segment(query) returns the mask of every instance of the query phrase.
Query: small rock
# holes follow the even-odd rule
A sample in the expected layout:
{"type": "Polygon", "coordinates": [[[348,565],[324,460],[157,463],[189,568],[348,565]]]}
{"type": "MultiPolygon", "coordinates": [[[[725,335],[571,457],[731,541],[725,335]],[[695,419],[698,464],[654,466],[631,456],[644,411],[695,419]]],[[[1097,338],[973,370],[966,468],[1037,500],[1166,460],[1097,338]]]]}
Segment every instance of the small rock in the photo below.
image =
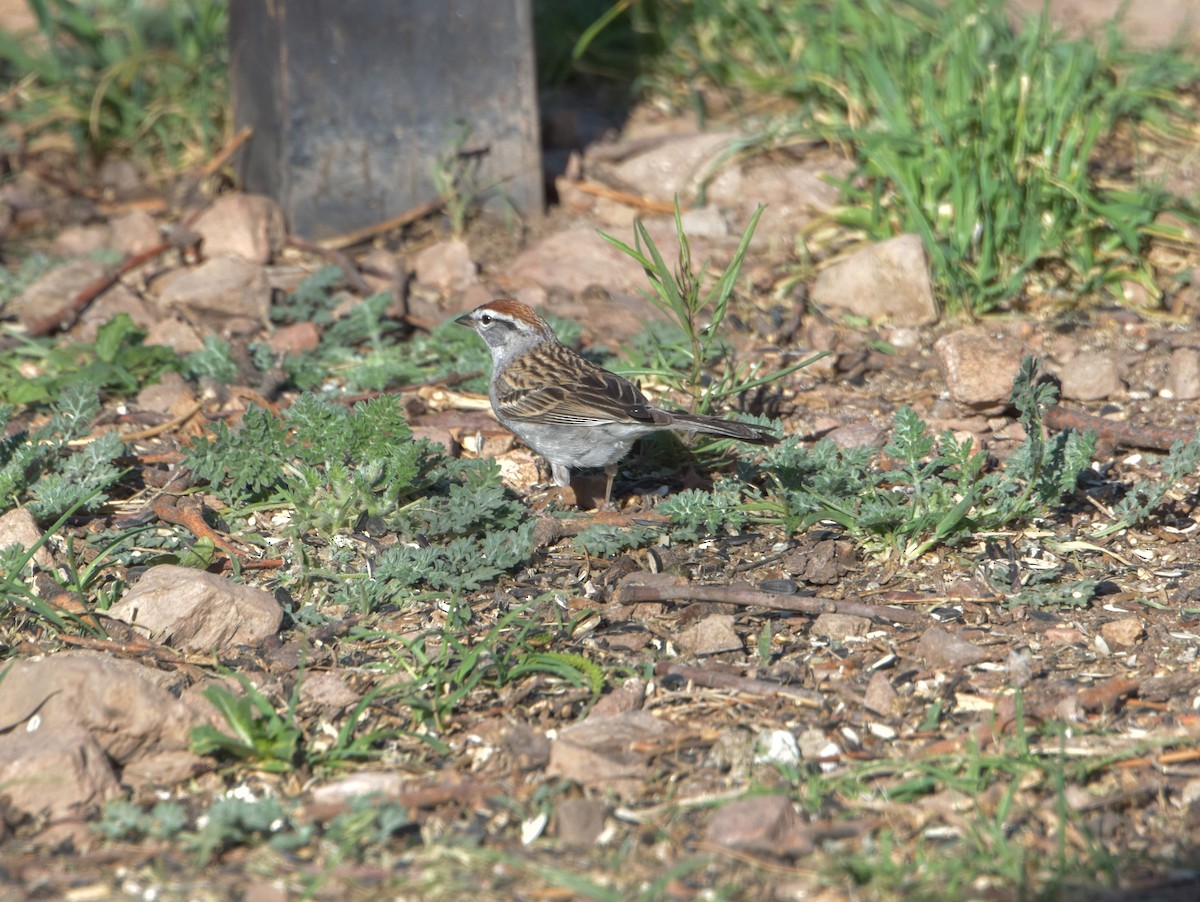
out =
{"type": "Polygon", "coordinates": [[[93,224],[83,225],[78,224],[66,226],[55,238],[52,245],[53,254],[60,257],[73,258],[89,257],[96,252],[110,247],[112,239],[111,228],[106,224],[93,224]]]}
{"type": "Polygon", "coordinates": [[[1102,400],[1116,395],[1122,388],[1118,373],[1116,359],[1112,354],[1103,352],[1082,352],[1074,357],[1056,373],[1061,383],[1062,397],[1066,399],[1086,401],[1102,400]]]}
{"type": "Polygon", "coordinates": [[[623,684],[599,699],[588,714],[588,718],[612,716],[641,709],[645,701],[647,686],[644,680],[635,677],[626,680],[623,684]]]}
{"type": "Polygon", "coordinates": [[[1200,348],[1180,347],[1173,351],[1169,365],[1168,386],[1177,400],[1195,400],[1200,398],[1200,348]]]}
{"type": "Polygon", "coordinates": [[[683,203],[695,196],[703,180],[716,172],[706,188],[707,197],[717,203],[733,202],[742,199],[744,188],[740,165],[720,160],[739,136],[732,133],[710,133],[670,135],[656,141],[646,149],[623,153],[616,147],[614,156],[621,160],[612,168],[619,183],[640,195],[670,203],[677,194],[683,203]]]}
{"type": "Polygon", "coordinates": [[[889,678],[884,672],[878,670],[872,674],[865,692],[864,703],[868,709],[880,715],[887,716],[895,714],[898,700],[898,695],[889,678]]]}
{"type": "Polygon", "coordinates": [[[715,614],[704,618],[678,634],[676,640],[679,647],[698,656],[708,655],[731,651],[743,651],[743,644],[733,627],[734,619],[733,615],[715,614]]]}
{"type": "Polygon", "coordinates": [[[109,617],[146,629],[155,640],[189,651],[223,654],[230,653],[240,645],[254,645],[276,634],[282,622],[283,611],[272,595],[264,590],[238,584],[214,574],[171,565],[159,565],[148,570],[131,590],[109,609],[109,617]]]}
{"type": "Polygon", "coordinates": [[[751,247],[755,252],[775,248],[786,250],[794,247],[796,236],[807,225],[834,210],[839,202],[839,190],[829,177],[849,177],[852,167],[836,161],[809,164],[802,161],[792,164],[755,163],[743,175],[744,192],[741,197],[729,200],[738,218],[733,220],[736,230],[744,229],[758,204],[768,205],[753,236],[751,247]]]}
{"type": "Polygon", "coordinates": [[[299,692],[300,701],[321,708],[343,709],[357,703],[362,696],[356,692],[340,677],[327,671],[309,671],[300,683],[299,692]]]}
{"type": "Polygon", "coordinates": [[[1000,414],[1008,408],[1013,381],[1018,372],[1022,358],[1027,351],[1026,346],[1009,335],[980,326],[962,329],[944,336],[935,342],[934,351],[951,397],[962,412],[988,415],[1000,414]]]}
{"type": "Polygon", "coordinates": [[[828,738],[824,732],[816,728],[806,728],[797,738],[797,743],[803,758],[808,761],[824,758],[839,752],[838,747],[828,738]]]}
{"type": "Polygon", "coordinates": [[[192,325],[177,317],[166,317],[149,328],[143,343],[147,346],[162,346],[170,348],[180,355],[190,354],[203,348],[205,343],[192,325]]]}
{"type": "Polygon", "coordinates": [[[1142,621],[1137,616],[1130,616],[1104,623],[1100,628],[1100,633],[1109,646],[1115,648],[1128,648],[1136,645],[1145,633],[1142,621]]]}
{"type": "Polygon", "coordinates": [[[719,208],[709,205],[704,207],[691,209],[681,214],[681,224],[689,239],[700,238],[726,238],[730,232],[729,226],[719,208]]]}
{"type": "Polygon", "coordinates": [[[648,712],[634,711],[612,717],[588,719],[560,730],[550,746],[550,758],[545,770],[546,775],[571,780],[586,786],[601,786],[623,798],[643,790],[643,779],[649,772],[650,748],[668,734],[668,726],[648,712]]]}
{"type": "Polygon", "coordinates": [[[30,284],[14,299],[4,307],[5,315],[14,315],[26,328],[51,312],[61,309],[72,298],[106,274],[107,268],[101,263],[85,260],[81,260],[55,269],[30,284]]]}
{"type": "Polygon", "coordinates": [[[551,743],[543,731],[532,729],[528,724],[521,722],[512,722],[506,724],[501,736],[500,743],[520,772],[542,771],[550,760],[551,743]]]}
{"type": "Polygon", "coordinates": [[[157,312],[142,297],[122,284],[117,284],[107,291],[87,308],[81,315],[77,333],[79,340],[86,342],[94,341],[99,328],[121,313],[129,315],[134,324],[147,332],[158,320],[157,312]]]}
{"type": "Polygon", "coordinates": [[[160,375],[158,382],[144,387],[138,394],[135,401],[137,409],[144,411],[177,416],[181,415],[195,403],[195,396],[190,385],[180,374],[174,371],[166,371],[160,375]]]}
{"type": "Polygon", "coordinates": [[[811,549],[795,552],[786,558],[783,565],[786,570],[801,580],[811,585],[829,585],[835,583],[849,573],[856,563],[853,544],[845,540],[829,539],[817,542],[811,549]]]}
{"type": "Polygon", "coordinates": [[[819,272],[811,292],[811,301],[819,307],[844,310],[874,320],[886,319],[895,324],[913,326],[930,324],[937,321],[938,311],[933,295],[927,260],[919,236],[908,234],[892,238],[863,249],[819,272]]]}
{"type": "Polygon", "coordinates": [[[466,243],[458,239],[451,239],[432,244],[418,252],[413,262],[414,274],[417,282],[436,288],[443,295],[455,294],[478,282],[478,268],[466,243]]]}
{"type": "Polygon", "coordinates": [[[321,338],[320,330],[315,323],[306,321],[289,324],[281,327],[268,337],[268,343],[272,351],[279,355],[299,354],[315,350],[319,346],[321,338]]]}
{"type": "Polygon", "coordinates": [[[313,806],[328,809],[337,809],[348,804],[356,798],[372,796],[382,799],[395,798],[401,795],[410,782],[410,777],[401,773],[363,770],[355,772],[315,787],[312,791],[313,806]]]}
{"type": "Polygon", "coordinates": [[[49,831],[42,834],[43,841],[64,839],[87,840],[86,816],[105,801],[120,793],[120,785],[104,751],[90,734],[77,726],[68,724],[54,729],[44,725],[35,731],[14,730],[0,736],[0,795],[15,811],[30,817],[47,817],[49,831]]]}
{"type": "Polygon", "coordinates": [[[260,324],[267,324],[271,295],[268,280],[261,266],[233,256],[211,258],[195,268],[179,270],[162,278],[158,302],[166,309],[179,308],[185,317],[198,319],[206,323],[216,332],[224,334],[231,318],[244,318],[260,324]]]}
{"type": "Polygon", "coordinates": [[[515,286],[536,285],[551,291],[557,288],[571,295],[578,295],[591,285],[603,284],[611,291],[635,291],[645,284],[644,272],[637,263],[598,236],[592,227],[580,226],[552,234],[519,254],[504,270],[504,280],[515,286]]]}
{"type": "Polygon", "coordinates": [[[707,840],[711,843],[740,851],[781,856],[793,856],[805,854],[812,850],[812,836],[800,819],[793,804],[787,797],[778,795],[760,795],[728,803],[716,811],[707,831],[707,840]]]}
{"type": "Polygon", "coordinates": [[[555,825],[556,835],[566,845],[581,849],[591,848],[602,833],[608,813],[608,806],[601,800],[581,798],[569,798],[561,801],[555,808],[555,825]]]}
{"type": "Polygon", "coordinates": [[[1052,644],[1067,645],[1083,645],[1086,640],[1082,633],[1076,628],[1064,626],[1056,626],[1045,630],[1042,635],[1045,642],[1052,644]]]}
{"type": "Polygon", "coordinates": [[[406,272],[395,254],[383,247],[373,247],[363,256],[359,262],[363,278],[371,292],[392,294],[394,298],[400,296],[402,284],[406,278],[406,272]]]}
{"type": "Polygon", "coordinates": [[[127,256],[132,256],[146,252],[162,242],[162,235],[159,225],[151,215],[144,211],[133,211],[111,220],[110,225],[112,233],[111,242],[113,249],[127,256]]]}
{"type": "Polygon", "coordinates": [[[98,182],[103,189],[118,196],[133,194],[145,189],[145,176],[134,162],[126,157],[115,155],[107,155],[101,163],[97,175],[98,182]]]}
{"type": "Polygon", "coordinates": [[[41,658],[15,661],[5,676],[0,699],[0,723],[17,735],[80,728],[96,739],[105,754],[121,767],[125,783],[135,783],[136,774],[152,772],[165,782],[190,777],[201,760],[188,752],[190,729],[204,722],[208,713],[176,698],[163,684],[175,678],[162,672],[100,652],[66,651],[41,658]],[[37,731],[28,729],[37,717],[37,731]]]}
{"type": "Polygon", "coordinates": [[[825,436],[840,448],[847,449],[865,447],[880,449],[887,443],[887,437],[883,429],[868,421],[861,421],[837,426],[825,436]]]}
{"type": "Polygon", "coordinates": [[[769,764],[796,767],[801,763],[801,754],[796,738],[792,733],[786,730],[777,729],[765,731],[756,738],[754,745],[754,756],[753,760],[755,764],[769,764]]]}
{"type": "Polygon", "coordinates": [[[865,635],[871,629],[871,622],[868,618],[852,615],[836,613],[822,613],[812,622],[811,633],[816,636],[828,638],[835,641],[842,641],[848,637],[865,635]]]}
{"type": "Polygon", "coordinates": [[[286,231],[282,210],[274,200],[266,196],[235,193],[221,196],[194,222],[191,229],[203,238],[203,252],[209,257],[231,255],[254,264],[268,264],[283,248],[286,242],[286,231]]]}
{"type": "MultiPolygon", "coordinates": [[[[44,535],[30,512],[25,508],[15,508],[0,516],[0,550],[16,543],[28,551],[40,542],[44,535]]],[[[48,571],[54,569],[54,561],[44,544],[34,553],[33,562],[40,568],[48,571]]]]}
{"type": "Polygon", "coordinates": [[[969,642],[939,627],[930,627],[924,632],[913,650],[913,655],[932,669],[960,669],[989,659],[988,653],[969,642]]]}

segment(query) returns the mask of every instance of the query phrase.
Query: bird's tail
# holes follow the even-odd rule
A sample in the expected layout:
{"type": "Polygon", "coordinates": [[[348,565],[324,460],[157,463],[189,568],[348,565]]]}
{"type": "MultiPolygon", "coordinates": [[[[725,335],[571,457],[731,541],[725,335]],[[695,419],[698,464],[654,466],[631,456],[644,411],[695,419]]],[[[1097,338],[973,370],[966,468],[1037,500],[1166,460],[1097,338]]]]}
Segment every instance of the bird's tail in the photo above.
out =
{"type": "Polygon", "coordinates": [[[672,423],[670,428],[679,431],[708,434],[731,438],[751,444],[772,445],[779,442],[779,438],[767,429],[761,427],[716,417],[678,413],[671,413],[672,423]]]}

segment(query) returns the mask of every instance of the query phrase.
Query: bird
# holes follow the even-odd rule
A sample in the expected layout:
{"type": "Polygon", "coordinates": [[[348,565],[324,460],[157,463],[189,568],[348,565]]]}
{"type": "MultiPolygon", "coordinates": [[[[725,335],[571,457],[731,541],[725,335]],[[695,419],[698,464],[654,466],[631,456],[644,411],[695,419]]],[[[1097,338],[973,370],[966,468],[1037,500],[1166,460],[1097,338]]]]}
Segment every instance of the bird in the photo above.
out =
{"type": "Polygon", "coordinates": [[[609,504],[617,465],[638,438],[659,431],[710,434],[757,445],[773,445],[780,439],[762,427],[716,417],[670,411],[653,405],[635,384],[596,365],[565,346],[534,308],[513,299],[496,299],[458,317],[454,322],[473,329],[485,342],[493,358],[488,395],[498,421],[550,464],[555,485],[569,487],[571,469],[601,466],[606,474],[605,505],[609,504]]]}

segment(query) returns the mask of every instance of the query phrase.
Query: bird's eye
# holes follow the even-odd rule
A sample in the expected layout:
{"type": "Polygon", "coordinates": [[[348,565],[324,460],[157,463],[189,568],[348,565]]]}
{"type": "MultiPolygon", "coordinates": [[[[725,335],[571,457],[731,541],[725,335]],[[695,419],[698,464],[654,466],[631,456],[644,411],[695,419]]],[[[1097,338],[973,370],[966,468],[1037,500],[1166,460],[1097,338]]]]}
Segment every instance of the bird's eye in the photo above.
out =
{"type": "Polygon", "coordinates": [[[484,326],[489,325],[493,321],[493,317],[489,314],[484,314],[480,316],[480,321],[484,326]]]}

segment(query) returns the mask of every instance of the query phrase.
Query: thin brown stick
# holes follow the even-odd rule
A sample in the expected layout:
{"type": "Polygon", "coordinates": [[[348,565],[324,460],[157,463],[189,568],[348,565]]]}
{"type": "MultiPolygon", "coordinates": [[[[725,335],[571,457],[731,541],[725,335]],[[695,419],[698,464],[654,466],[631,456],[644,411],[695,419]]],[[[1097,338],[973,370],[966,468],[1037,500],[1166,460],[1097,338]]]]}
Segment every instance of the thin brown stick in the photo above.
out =
{"type": "Polygon", "coordinates": [[[651,212],[662,213],[674,213],[674,204],[649,199],[629,192],[619,190],[596,182],[581,181],[574,183],[574,187],[586,193],[601,197],[651,212]]]}
{"type": "Polygon", "coordinates": [[[658,677],[673,676],[686,680],[697,685],[715,689],[727,689],[765,697],[784,696],[810,708],[821,709],[825,702],[820,694],[813,691],[725,672],[716,671],[697,666],[682,665],[664,661],[655,664],[655,673],[658,677]]]}
{"type": "Polygon", "coordinates": [[[674,601],[700,601],[724,603],[745,607],[760,607],[776,610],[812,615],[827,613],[839,613],[865,617],[879,621],[909,624],[923,624],[929,621],[924,613],[891,606],[870,605],[852,601],[838,601],[826,598],[785,596],[751,589],[726,586],[675,584],[656,580],[649,584],[641,584],[648,574],[632,574],[623,581],[617,594],[620,604],[674,601]]]}
{"type": "Polygon", "coordinates": [[[240,148],[253,136],[253,129],[249,126],[242,126],[221,149],[218,153],[199,170],[198,178],[202,179],[210,176],[217,172],[232,156],[240,148]]]}
{"type": "Polygon", "coordinates": [[[170,241],[159,244],[141,253],[128,257],[114,270],[97,279],[79,292],[64,306],[32,322],[26,333],[32,336],[44,336],[56,331],[71,328],[85,308],[117,283],[122,276],[175,247],[170,241]]]}
{"type": "Polygon", "coordinates": [[[181,414],[159,425],[141,430],[127,433],[119,433],[123,442],[137,441],[151,438],[169,431],[185,422],[197,413],[203,406],[203,401],[196,401],[181,414]]]}
{"type": "Polygon", "coordinates": [[[1116,421],[1056,405],[1045,413],[1044,422],[1048,428],[1056,430],[1074,429],[1081,431],[1091,430],[1103,441],[1128,447],[1166,451],[1177,441],[1190,441],[1196,434],[1186,430],[1140,425],[1124,421],[1116,421]]]}
{"type": "Polygon", "coordinates": [[[387,232],[409,225],[436,213],[444,207],[444,200],[438,199],[421,204],[399,215],[365,227],[318,242],[322,247],[332,250],[343,250],[387,232]]]}

